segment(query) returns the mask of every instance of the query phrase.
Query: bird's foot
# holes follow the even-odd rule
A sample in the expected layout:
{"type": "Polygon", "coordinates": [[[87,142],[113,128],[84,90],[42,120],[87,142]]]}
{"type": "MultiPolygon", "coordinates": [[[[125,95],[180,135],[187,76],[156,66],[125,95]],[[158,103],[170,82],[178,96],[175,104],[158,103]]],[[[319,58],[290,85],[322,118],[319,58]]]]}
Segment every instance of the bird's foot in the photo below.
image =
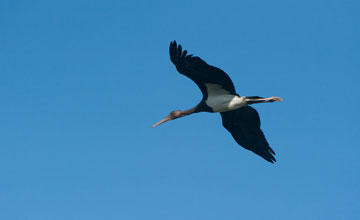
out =
{"type": "Polygon", "coordinates": [[[273,97],[268,98],[268,102],[272,102],[279,101],[279,102],[284,100],[279,97],[271,96],[273,97]]]}

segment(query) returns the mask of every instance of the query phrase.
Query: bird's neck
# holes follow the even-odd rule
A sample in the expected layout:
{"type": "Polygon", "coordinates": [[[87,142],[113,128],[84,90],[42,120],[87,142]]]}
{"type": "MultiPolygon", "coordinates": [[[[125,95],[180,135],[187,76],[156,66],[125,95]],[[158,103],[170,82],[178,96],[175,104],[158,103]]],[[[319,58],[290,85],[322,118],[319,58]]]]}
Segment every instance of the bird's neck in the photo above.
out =
{"type": "Polygon", "coordinates": [[[192,108],[187,110],[182,111],[182,117],[185,116],[189,115],[195,112],[196,108],[198,107],[196,106],[192,108]]]}

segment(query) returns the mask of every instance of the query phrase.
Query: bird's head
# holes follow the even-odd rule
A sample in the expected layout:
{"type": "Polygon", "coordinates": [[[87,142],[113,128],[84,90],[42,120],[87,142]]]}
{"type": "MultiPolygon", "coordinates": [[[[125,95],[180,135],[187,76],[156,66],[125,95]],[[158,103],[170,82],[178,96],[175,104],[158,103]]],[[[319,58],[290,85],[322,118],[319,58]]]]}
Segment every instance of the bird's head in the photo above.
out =
{"type": "Polygon", "coordinates": [[[165,122],[179,118],[184,116],[183,111],[179,110],[175,110],[171,112],[170,112],[168,116],[167,116],[157,123],[152,126],[153,127],[155,127],[165,122]]]}

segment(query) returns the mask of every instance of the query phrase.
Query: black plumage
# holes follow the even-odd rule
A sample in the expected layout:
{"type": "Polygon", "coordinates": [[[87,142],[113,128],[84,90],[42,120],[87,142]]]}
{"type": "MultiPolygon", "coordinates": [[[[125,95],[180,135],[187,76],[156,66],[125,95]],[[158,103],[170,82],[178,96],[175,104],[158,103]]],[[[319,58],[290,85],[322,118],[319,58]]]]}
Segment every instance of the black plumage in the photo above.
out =
{"type": "Polygon", "coordinates": [[[179,72],[194,81],[200,89],[205,99],[207,98],[207,91],[205,83],[211,83],[221,85],[223,89],[227,91],[231,94],[236,95],[235,88],[232,81],[228,75],[222,70],[216,67],[209,65],[204,61],[200,58],[192,55],[188,55],[186,50],[183,51],[181,45],[177,45],[176,41],[171,42],[169,50],[170,54],[170,59],[176,67],[179,72]]]}
{"type": "Polygon", "coordinates": [[[246,149],[249,150],[262,157],[266,160],[272,163],[276,161],[274,157],[275,153],[268,143],[260,127],[260,118],[258,112],[253,108],[249,106],[247,106],[231,111],[225,112],[221,112],[222,122],[223,126],[229,131],[237,143],[246,149]]]}
{"type": "MultiPolygon", "coordinates": [[[[196,106],[188,110],[184,111],[177,110],[172,112],[162,120],[153,126],[154,127],[164,122],[188,115],[193,113],[202,112],[213,112],[211,106],[207,106],[207,102],[212,96],[213,100],[209,103],[216,104],[218,99],[221,102],[225,102],[218,97],[224,98],[230,105],[232,98],[240,100],[240,96],[236,94],[235,88],[233,83],[229,76],[222,70],[216,67],[209,65],[200,58],[192,55],[188,55],[186,50],[182,50],[182,46],[173,41],[170,45],[169,51],[171,60],[179,72],[194,81],[200,89],[203,95],[201,102],[196,106]],[[208,89],[210,83],[211,90],[208,89]],[[207,91],[211,91],[210,95],[207,91]]],[[[237,143],[246,149],[251,151],[273,164],[276,160],[274,157],[275,153],[268,143],[260,127],[260,120],[258,112],[253,108],[247,105],[264,102],[283,101],[278,97],[271,97],[266,99],[258,96],[246,97],[246,105],[230,111],[217,111],[221,114],[223,126],[229,131],[237,143]]]]}

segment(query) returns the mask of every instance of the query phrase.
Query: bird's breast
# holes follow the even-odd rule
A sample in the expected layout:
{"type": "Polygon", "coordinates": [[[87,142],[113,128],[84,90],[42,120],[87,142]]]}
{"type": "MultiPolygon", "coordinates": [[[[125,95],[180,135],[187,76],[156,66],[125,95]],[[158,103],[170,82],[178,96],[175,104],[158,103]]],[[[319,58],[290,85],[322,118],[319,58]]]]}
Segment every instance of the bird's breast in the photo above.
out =
{"type": "Polygon", "coordinates": [[[240,97],[236,95],[233,95],[230,94],[226,95],[222,95],[212,96],[208,96],[207,100],[205,101],[207,105],[211,108],[212,108],[213,112],[222,112],[234,110],[245,106],[247,105],[244,97],[240,97]]]}

